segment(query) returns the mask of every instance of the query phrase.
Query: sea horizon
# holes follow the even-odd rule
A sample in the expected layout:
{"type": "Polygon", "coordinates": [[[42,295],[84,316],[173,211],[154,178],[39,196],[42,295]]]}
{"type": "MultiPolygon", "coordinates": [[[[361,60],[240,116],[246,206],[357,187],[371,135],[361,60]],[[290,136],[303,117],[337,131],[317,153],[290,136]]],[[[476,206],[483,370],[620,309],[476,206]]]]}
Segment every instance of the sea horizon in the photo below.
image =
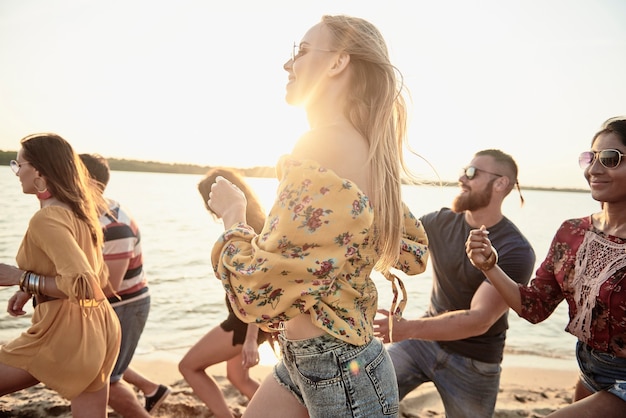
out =
{"type": "MultiPolygon", "coordinates": [[[[181,162],[169,162],[120,158],[106,157],[111,171],[183,174],[202,175],[212,168],[218,166],[204,165],[181,162]]],[[[229,167],[240,171],[245,177],[254,178],[275,178],[275,166],[258,166],[241,167],[231,166],[229,167]]],[[[520,189],[525,190],[534,190],[564,192],[586,193],[590,192],[587,188],[526,185],[520,184],[520,189]]],[[[423,185],[440,187],[458,187],[458,181],[454,179],[442,180],[435,180],[427,178],[422,178],[419,185],[423,185]]],[[[9,161],[14,158],[18,151],[6,151],[0,150],[0,165],[9,165],[9,161]]],[[[408,181],[402,184],[410,184],[408,181]]]]}

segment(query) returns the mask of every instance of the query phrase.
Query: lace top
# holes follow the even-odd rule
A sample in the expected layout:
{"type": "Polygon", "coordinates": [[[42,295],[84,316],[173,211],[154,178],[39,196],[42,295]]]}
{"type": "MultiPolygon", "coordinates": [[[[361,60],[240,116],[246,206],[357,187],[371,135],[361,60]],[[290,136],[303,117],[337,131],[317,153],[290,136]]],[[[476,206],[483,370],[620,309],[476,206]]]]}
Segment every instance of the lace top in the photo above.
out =
{"type": "MultiPolygon", "coordinates": [[[[335,337],[356,345],[366,344],[373,337],[373,320],[377,307],[377,289],[370,277],[377,255],[371,244],[373,210],[367,197],[357,186],[310,160],[294,160],[285,155],[279,162],[277,169],[280,182],[276,198],[261,234],[256,235],[250,226],[243,224],[234,225],[221,236],[213,248],[212,261],[216,276],[221,281],[236,314],[245,322],[255,322],[264,330],[271,331],[281,323],[303,313],[309,313],[313,324],[335,337]]],[[[404,239],[399,249],[400,259],[397,268],[410,275],[425,271],[427,256],[427,239],[422,225],[404,206],[404,239]]]]}
{"type": "Polygon", "coordinates": [[[534,323],[542,321],[550,315],[564,298],[569,306],[569,321],[566,330],[594,349],[621,357],[626,357],[626,244],[626,239],[604,234],[594,227],[590,217],[565,221],[558,230],[553,240],[548,254],[528,287],[520,287],[522,299],[522,317],[534,323]]]}

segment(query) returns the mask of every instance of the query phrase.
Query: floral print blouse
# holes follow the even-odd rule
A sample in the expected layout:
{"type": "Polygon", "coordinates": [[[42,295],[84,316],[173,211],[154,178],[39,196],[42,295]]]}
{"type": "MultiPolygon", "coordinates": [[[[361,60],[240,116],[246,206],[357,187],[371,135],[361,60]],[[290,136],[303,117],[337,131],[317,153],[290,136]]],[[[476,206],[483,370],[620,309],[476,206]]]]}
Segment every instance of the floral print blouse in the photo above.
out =
{"type": "MultiPolygon", "coordinates": [[[[364,345],[373,337],[373,321],[377,307],[377,289],[370,275],[377,258],[371,242],[373,209],[366,195],[353,183],[340,177],[311,160],[296,160],[284,155],[276,166],[279,182],[277,196],[261,233],[257,236],[251,227],[242,223],[233,226],[224,232],[215,244],[212,253],[212,262],[216,277],[220,279],[237,316],[245,322],[257,324],[267,332],[277,329],[280,323],[303,313],[308,313],[313,323],[329,334],[354,345],[364,345]]],[[[397,268],[410,276],[425,271],[427,259],[427,238],[423,227],[404,205],[404,236],[397,268]]]]}
{"type": "Polygon", "coordinates": [[[563,299],[567,301],[569,308],[569,320],[566,330],[594,349],[626,359],[626,239],[607,235],[595,228],[590,217],[568,220],[563,223],[555,235],[548,254],[528,287],[520,286],[522,301],[522,317],[533,323],[541,322],[549,316],[563,299]]]}

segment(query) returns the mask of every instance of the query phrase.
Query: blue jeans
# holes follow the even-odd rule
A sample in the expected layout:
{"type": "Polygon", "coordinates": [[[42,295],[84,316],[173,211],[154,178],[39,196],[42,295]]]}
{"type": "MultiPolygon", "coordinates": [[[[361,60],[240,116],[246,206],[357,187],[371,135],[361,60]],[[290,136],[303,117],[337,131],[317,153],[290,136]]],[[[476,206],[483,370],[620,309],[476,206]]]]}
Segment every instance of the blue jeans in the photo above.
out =
{"type": "Polygon", "coordinates": [[[486,363],[443,350],[435,341],[413,340],[405,340],[390,345],[387,350],[393,362],[398,382],[400,399],[404,398],[409,392],[426,382],[433,382],[437,389],[444,405],[447,418],[489,418],[493,417],[499,386],[501,367],[499,363],[486,363]]]}
{"type": "Polygon", "coordinates": [[[378,417],[397,417],[399,408],[398,391],[392,363],[382,342],[375,338],[363,346],[352,345],[326,334],[320,337],[304,340],[288,340],[280,334],[279,339],[283,359],[274,367],[274,375],[278,382],[289,390],[306,407],[311,418],[378,417]]]}
{"type": "Polygon", "coordinates": [[[127,302],[118,306],[113,307],[119,319],[121,328],[121,343],[119,355],[111,375],[110,382],[113,383],[119,381],[129,365],[133,356],[144,328],[147,321],[151,300],[149,295],[138,300],[127,302]]]}
{"type": "Polygon", "coordinates": [[[585,343],[578,341],[576,347],[576,356],[581,372],[580,378],[585,387],[593,393],[605,390],[626,402],[626,358],[617,357],[610,354],[604,353],[593,349],[585,343]]]}

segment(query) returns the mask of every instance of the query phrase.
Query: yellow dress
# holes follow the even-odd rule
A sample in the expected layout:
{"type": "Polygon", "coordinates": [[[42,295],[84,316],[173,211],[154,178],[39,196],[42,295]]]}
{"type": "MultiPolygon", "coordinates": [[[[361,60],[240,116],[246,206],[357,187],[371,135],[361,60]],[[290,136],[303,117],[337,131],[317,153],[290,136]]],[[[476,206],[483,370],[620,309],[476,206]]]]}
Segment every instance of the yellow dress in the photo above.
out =
{"type": "Polygon", "coordinates": [[[107,382],[118,355],[121,335],[118,318],[106,299],[95,303],[82,303],[86,288],[92,285],[104,288],[108,282],[107,273],[100,250],[94,246],[87,225],[76,218],[70,210],[56,206],[48,206],[40,210],[32,217],[16,258],[19,268],[50,277],[54,277],[59,290],[68,295],[68,299],[56,299],[37,304],[32,317],[32,326],[15,339],[0,347],[0,363],[23,369],[62,396],[70,400],[84,391],[90,392],[100,390],[107,382]]]}
{"type": "MultiPolygon", "coordinates": [[[[277,328],[280,322],[308,312],[313,324],[330,335],[354,345],[365,345],[373,336],[373,323],[378,301],[377,289],[370,276],[377,258],[372,243],[373,209],[367,196],[354,184],[311,160],[296,160],[284,155],[279,162],[277,170],[280,181],[276,199],[261,233],[257,236],[249,225],[241,224],[230,226],[215,244],[212,253],[212,262],[216,277],[220,279],[235,313],[244,322],[255,323],[265,330],[270,331],[277,328]]],[[[405,205],[404,210],[403,240],[399,251],[399,261],[396,267],[410,276],[425,271],[427,259],[427,237],[421,222],[414,217],[405,205]]]]}

